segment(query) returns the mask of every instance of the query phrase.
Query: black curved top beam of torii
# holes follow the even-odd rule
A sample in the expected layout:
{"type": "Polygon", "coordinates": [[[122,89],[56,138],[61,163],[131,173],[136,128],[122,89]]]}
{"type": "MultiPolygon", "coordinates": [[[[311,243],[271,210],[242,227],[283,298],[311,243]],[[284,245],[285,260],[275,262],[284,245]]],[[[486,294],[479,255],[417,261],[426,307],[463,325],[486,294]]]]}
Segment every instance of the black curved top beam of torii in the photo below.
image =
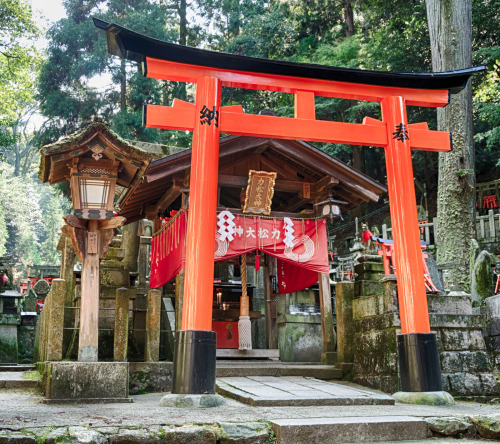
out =
{"type": "Polygon", "coordinates": [[[334,67],[323,65],[300,63],[266,59],[237,55],[200,49],[162,41],[130,30],[119,25],[94,18],[94,25],[106,32],[109,53],[135,62],[144,62],[146,57],[193,65],[229,70],[313,79],[403,88],[424,89],[445,89],[453,93],[459,92],[465,85],[472,74],[486,70],[486,66],[481,66],[446,72],[424,72],[420,73],[398,72],[388,72],[334,67]]]}

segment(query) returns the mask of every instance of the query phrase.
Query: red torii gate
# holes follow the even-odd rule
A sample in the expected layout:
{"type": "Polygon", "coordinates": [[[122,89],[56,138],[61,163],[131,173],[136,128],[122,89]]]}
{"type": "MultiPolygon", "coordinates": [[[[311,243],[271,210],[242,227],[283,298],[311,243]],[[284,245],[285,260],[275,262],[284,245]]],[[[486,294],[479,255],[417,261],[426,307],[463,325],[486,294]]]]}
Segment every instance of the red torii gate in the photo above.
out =
{"type": "Polygon", "coordinates": [[[193,131],[192,158],[190,185],[190,215],[188,225],[184,296],[181,331],[177,332],[172,393],[215,393],[215,356],[214,333],[210,331],[212,314],[213,256],[216,213],[219,137],[220,133],[228,134],[384,147],[398,281],[398,292],[402,334],[398,339],[402,391],[441,391],[440,367],[435,336],[430,330],[423,270],[411,157],[411,149],[446,152],[451,150],[451,133],[430,131],[425,123],[407,124],[406,106],[442,107],[449,103],[449,95],[460,91],[473,73],[485,69],[480,67],[445,73],[389,73],[338,68],[316,65],[292,63],[238,56],[181,46],[150,38],[117,25],[94,19],[96,26],[106,31],[109,53],[143,63],[144,75],[152,78],[196,84],[196,104],[174,100],[172,107],[147,105],[144,110],[144,123],[147,127],[193,131]],[[220,107],[222,86],[292,93],[295,98],[295,118],[244,114],[241,105],[220,107]],[[361,124],[315,120],[315,96],[372,101],[381,103],[382,121],[366,117],[361,124]]]}

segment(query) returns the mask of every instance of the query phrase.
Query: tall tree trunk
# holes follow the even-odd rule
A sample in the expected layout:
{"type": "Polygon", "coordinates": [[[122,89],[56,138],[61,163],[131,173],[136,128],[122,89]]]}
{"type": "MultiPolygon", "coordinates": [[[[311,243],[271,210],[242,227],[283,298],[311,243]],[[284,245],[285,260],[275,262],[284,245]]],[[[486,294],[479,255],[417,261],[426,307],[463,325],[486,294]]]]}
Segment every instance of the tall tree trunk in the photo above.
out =
{"type": "Polygon", "coordinates": [[[179,22],[180,26],[179,31],[179,44],[182,45],[187,45],[187,19],[186,10],[187,6],[186,4],[186,0],[180,0],[179,5],[179,22]]]}
{"type": "MultiPolygon", "coordinates": [[[[354,20],[352,7],[351,0],[343,0],[344,18],[346,29],[345,27],[345,32],[346,38],[352,37],[354,34],[354,20]]],[[[353,158],[353,168],[359,171],[364,172],[364,147],[356,146],[352,146],[353,158]]],[[[353,217],[359,217],[363,214],[363,209],[362,205],[350,211],[353,217]]],[[[354,100],[350,100],[350,106],[354,106],[356,102],[354,100]]]]}
{"type": "Polygon", "coordinates": [[[17,178],[20,174],[20,164],[21,160],[19,155],[20,149],[21,151],[20,143],[21,143],[18,137],[20,137],[18,125],[17,124],[12,127],[13,137],[15,138],[14,149],[14,156],[15,154],[14,163],[14,174],[17,178]]]}
{"type": "Polygon", "coordinates": [[[346,27],[346,37],[349,37],[354,35],[354,19],[352,7],[351,2],[351,0],[343,0],[344,16],[345,23],[346,27]]]}
{"type": "MultiPolygon", "coordinates": [[[[455,262],[456,266],[450,274],[452,283],[459,286],[466,291],[470,291],[469,251],[471,247],[471,241],[475,236],[475,190],[471,84],[470,80],[463,91],[451,97],[451,103],[444,108],[438,109],[438,130],[452,132],[453,152],[439,154],[438,204],[437,213],[438,222],[437,237],[437,259],[439,264],[455,262]]],[[[472,7],[471,0],[452,1],[448,0],[426,0],[427,13],[432,53],[432,65],[434,71],[448,71],[470,67],[472,63],[472,7]]]]}
{"type": "MultiPolygon", "coordinates": [[[[179,44],[186,46],[187,44],[187,7],[186,0],[179,0],[179,10],[178,8],[179,16],[179,44]]],[[[182,100],[186,100],[187,95],[186,86],[185,82],[181,82],[180,85],[179,98],[182,100]]]]}
{"type": "Polygon", "coordinates": [[[124,111],[125,109],[126,111],[126,69],[125,60],[123,59],[121,60],[120,73],[120,109],[124,111]]]}

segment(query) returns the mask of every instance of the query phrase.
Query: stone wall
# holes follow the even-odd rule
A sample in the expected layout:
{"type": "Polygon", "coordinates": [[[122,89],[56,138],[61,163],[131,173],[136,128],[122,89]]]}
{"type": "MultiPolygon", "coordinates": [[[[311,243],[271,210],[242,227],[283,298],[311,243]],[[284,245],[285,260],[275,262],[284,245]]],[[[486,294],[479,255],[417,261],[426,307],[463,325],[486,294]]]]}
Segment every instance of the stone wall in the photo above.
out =
{"type": "Polygon", "coordinates": [[[14,314],[0,314],[0,363],[17,363],[18,347],[17,329],[21,321],[20,315],[14,314]]]}
{"type": "Polygon", "coordinates": [[[353,377],[355,381],[363,385],[376,388],[388,393],[397,392],[399,382],[398,373],[397,335],[400,331],[400,324],[396,288],[392,279],[381,284],[380,280],[384,278],[383,263],[373,261],[363,262],[355,266],[356,280],[354,287],[354,297],[352,307],[355,334],[353,347],[354,355],[353,377]]]}
{"type": "Polygon", "coordinates": [[[35,328],[35,326],[20,326],[18,332],[18,362],[22,364],[33,363],[34,359],[35,328]]]}
{"type": "Polygon", "coordinates": [[[450,292],[447,296],[433,295],[428,295],[428,302],[431,330],[436,333],[440,355],[443,389],[455,396],[497,396],[499,392],[493,372],[490,358],[487,352],[482,330],[485,322],[485,316],[474,314],[470,296],[463,292],[450,292]]]}
{"type": "MultiPolygon", "coordinates": [[[[401,334],[397,293],[397,284],[394,276],[384,277],[382,263],[372,262],[362,262],[355,267],[356,279],[352,309],[355,334],[353,343],[354,381],[390,393],[398,391],[399,385],[397,343],[397,334],[401,334]]],[[[492,370],[492,363],[487,352],[482,330],[486,317],[474,313],[470,296],[462,292],[452,292],[447,295],[427,294],[431,331],[436,334],[441,364],[443,389],[455,396],[479,397],[484,396],[497,396],[499,392],[492,370]]]]}

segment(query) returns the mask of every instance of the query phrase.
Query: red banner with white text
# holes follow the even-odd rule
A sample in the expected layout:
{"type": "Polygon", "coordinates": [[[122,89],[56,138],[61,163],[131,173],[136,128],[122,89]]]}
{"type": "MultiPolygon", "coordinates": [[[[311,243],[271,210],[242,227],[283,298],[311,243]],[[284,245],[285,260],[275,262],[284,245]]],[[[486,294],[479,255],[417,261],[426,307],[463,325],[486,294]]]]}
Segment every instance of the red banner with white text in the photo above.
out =
{"type": "Polygon", "coordinates": [[[153,235],[151,245],[151,260],[150,283],[150,288],[158,288],[166,284],[178,274],[180,270],[184,268],[185,260],[185,244],[187,221],[187,211],[180,212],[171,219],[156,233],[153,235]]]}
{"type": "MultiPolygon", "coordinates": [[[[325,220],[314,220],[285,218],[281,219],[242,215],[234,215],[228,211],[223,211],[218,214],[214,250],[214,261],[220,261],[235,257],[256,250],[278,258],[278,274],[280,293],[288,293],[306,288],[318,281],[317,273],[329,273],[329,269],[325,220]]],[[[168,228],[163,227],[161,231],[153,237],[152,246],[151,288],[157,288],[167,283],[185,266],[185,250],[186,218],[185,213],[180,213],[173,221],[169,221],[168,228]]]]}

